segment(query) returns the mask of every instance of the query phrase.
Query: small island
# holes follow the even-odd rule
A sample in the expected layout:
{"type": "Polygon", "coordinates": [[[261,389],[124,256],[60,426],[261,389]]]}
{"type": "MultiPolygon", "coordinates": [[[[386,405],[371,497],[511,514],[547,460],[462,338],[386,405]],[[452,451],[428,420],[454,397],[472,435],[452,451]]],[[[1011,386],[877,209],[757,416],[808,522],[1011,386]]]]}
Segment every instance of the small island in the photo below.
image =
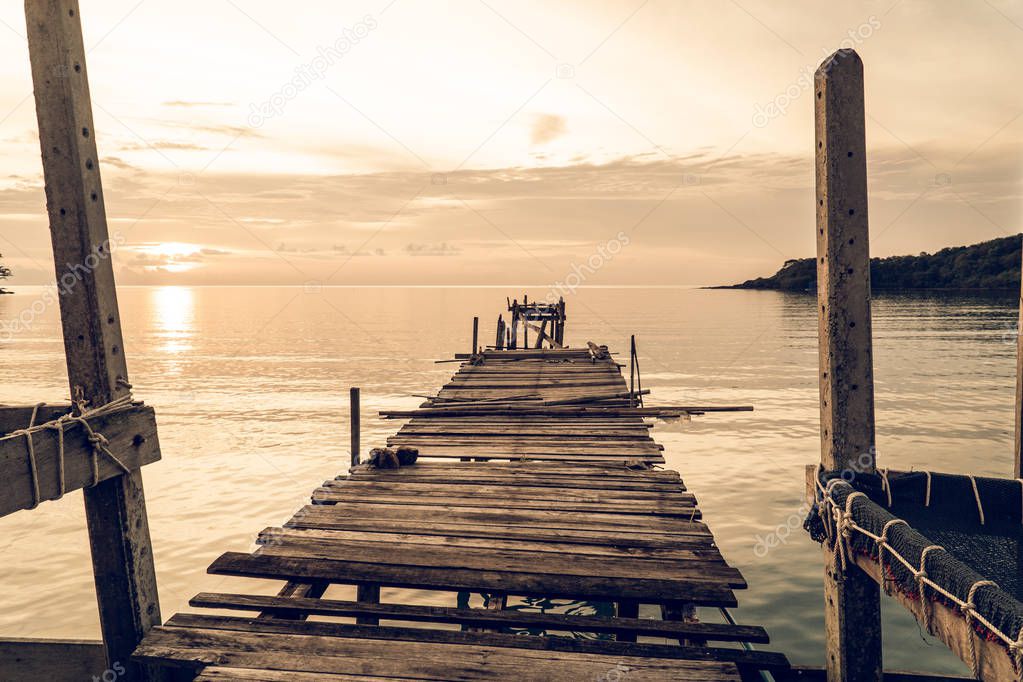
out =
{"type": "MultiPolygon", "coordinates": [[[[6,266],[0,263],[0,280],[9,278],[13,274],[11,270],[6,266]]],[[[0,295],[7,294],[13,294],[14,292],[7,290],[0,286],[0,295]]],[[[2,258],[1,254],[0,258],[2,258]]]]}
{"type": "MultiPolygon", "coordinates": [[[[931,289],[936,290],[1017,290],[1020,285],[1021,267],[1021,234],[967,246],[949,247],[932,254],[922,253],[916,256],[895,256],[883,258],[872,258],[870,262],[871,288],[878,290],[931,289]]],[[[754,289],[799,292],[816,290],[816,264],[814,258],[788,259],[774,275],[748,280],[739,284],[708,287],[715,289],[754,289]]]]}

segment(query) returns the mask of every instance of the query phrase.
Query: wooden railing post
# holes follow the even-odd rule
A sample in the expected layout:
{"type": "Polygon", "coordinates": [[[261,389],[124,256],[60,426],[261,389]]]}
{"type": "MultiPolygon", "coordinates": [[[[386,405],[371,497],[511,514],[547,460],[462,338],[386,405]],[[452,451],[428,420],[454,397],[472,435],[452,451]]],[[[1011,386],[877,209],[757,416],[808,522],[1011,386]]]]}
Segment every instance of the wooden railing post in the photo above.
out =
{"type": "MultiPolygon", "coordinates": [[[[821,430],[821,463],[827,471],[847,471],[854,475],[875,471],[875,439],[872,358],[863,64],[855,51],[847,49],[836,52],[821,65],[815,76],[817,256],[821,430]]],[[[827,669],[830,682],[868,682],[882,678],[882,652],[879,586],[860,569],[850,564],[843,575],[828,550],[825,589],[827,669]]]]}
{"type": "Polygon", "coordinates": [[[479,348],[478,343],[479,317],[475,316],[473,320],[472,349],[471,350],[470,355],[476,354],[479,348]]]}
{"type": "Polygon", "coordinates": [[[353,467],[357,466],[360,462],[361,423],[360,406],[360,389],[357,387],[350,387],[350,421],[351,465],[353,467]]]}
{"type": "MultiPolygon", "coordinates": [[[[130,393],[113,272],[80,19],[78,0],[25,0],[27,32],[44,173],[48,215],[58,283],[61,316],[71,396],[96,408],[130,393]]],[[[163,679],[162,674],[131,663],[130,656],[145,633],[161,621],[155,572],[141,473],[138,469],[83,491],[101,626],[108,666],[124,666],[124,680],[163,679]]]]}

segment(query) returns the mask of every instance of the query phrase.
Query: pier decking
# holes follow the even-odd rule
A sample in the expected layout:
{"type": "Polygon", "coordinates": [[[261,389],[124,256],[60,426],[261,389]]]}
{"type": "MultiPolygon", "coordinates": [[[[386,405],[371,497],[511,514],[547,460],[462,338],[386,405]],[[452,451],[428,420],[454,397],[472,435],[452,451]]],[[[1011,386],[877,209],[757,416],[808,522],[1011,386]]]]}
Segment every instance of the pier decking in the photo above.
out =
{"type": "Polygon", "coordinates": [[[262,530],[255,553],[226,552],[208,568],[212,574],[287,581],[278,596],[203,593],[192,599],[191,606],[252,612],[250,618],[180,613],[150,632],[136,652],[137,661],[196,672],[199,680],[412,679],[618,680],[627,672],[628,680],[741,680],[762,670],[787,670],[785,656],[740,647],[739,643],[767,643],[767,634],[761,627],[695,621],[691,607],[733,607],[745,580],[722,557],[692,495],[675,472],[649,468],[664,460],[645,423],[627,399],[605,397],[628,390],[618,365],[609,355],[571,349],[489,351],[465,360],[453,378],[388,443],[419,448],[418,463],[389,470],[362,465],[314,490],[311,502],[281,527],[262,530]],[[380,586],[485,596],[485,608],[378,603],[380,586]],[[544,612],[523,607],[505,610],[511,598],[558,598],[613,605],[615,617],[544,612]],[[323,598],[328,585],[359,585],[359,602],[323,598]],[[640,604],[659,606],[662,619],[638,618],[640,604]],[[597,633],[584,637],[551,636],[547,633],[597,633]]]}

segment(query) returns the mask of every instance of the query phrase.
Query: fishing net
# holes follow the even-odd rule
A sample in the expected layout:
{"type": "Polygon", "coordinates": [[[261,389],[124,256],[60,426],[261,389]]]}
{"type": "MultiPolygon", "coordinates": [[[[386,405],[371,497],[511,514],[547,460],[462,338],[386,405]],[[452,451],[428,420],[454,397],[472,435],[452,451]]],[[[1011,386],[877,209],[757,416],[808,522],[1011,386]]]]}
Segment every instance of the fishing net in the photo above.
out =
{"type": "Polygon", "coordinates": [[[805,526],[815,540],[833,547],[843,566],[850,553],[867,556],[881,565],[886,593],[896,590],[912,599],[941,602],[963,614],[979,634],[1006,646],[1019,670],[1023,628],[1023,581],[1020,574],[1023,563],[1023,481],[921,472],[882,472],[875,474],[859,474],[850,483],[838,474],[819,473],[817,499],[805,526]]]}

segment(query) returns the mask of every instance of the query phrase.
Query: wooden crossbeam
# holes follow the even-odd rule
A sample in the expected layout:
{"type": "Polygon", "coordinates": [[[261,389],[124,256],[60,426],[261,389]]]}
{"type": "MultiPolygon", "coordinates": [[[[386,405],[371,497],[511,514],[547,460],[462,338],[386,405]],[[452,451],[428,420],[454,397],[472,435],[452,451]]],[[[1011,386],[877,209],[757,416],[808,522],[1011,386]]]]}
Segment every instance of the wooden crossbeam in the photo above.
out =
{"type": "MultiPolygon", "coordinates": [[[[34,457],[30,457],[27,436],[11,435],[0,438],[0,477],[3,493],[0,497],[0,517],[24,509],[32,508],[42,501],[58,499],[68,492],[89,487],[124,474],[123,470],[105,454],[97,454],[98,478],[94,478],[92,465],[93,449],[84,426],[73,421],[63,425],[63,454],[64,488],[60,485],[61,456],[60,451],[61,435],[54,429],[42,429],[32,434],[34,457]],[[39,495],[36,499],[32,471],[33,458],[39,495]]],[[[155,415],[152,407],[138,404],[122,412],[89,419],[90,427],[109,441],[107,448],[129,469],[134,470],[159,460],[160,454],[155,415]]],[[[12,408],[19,413],[25,408],[12,408]]]]}
{"type": "Polygon", "coordinates": [[[755,643],[768,643],[768,635],[762,627],[678,621],[612,618],[514,610],[463,609],[446,607],[396,604],[367,604],[358,602],[233,594],[200,593],[189,602],[190,606],[247,611],[271,611],[286,614],[300,613],[327,616],[350,616],[370,615],[388,620],[467,624],[483,627],[543,628],[548,630],[609,633],[628,632],[649,636],[674,637],[692,637],[716,641],[747,641],[755,643]]]}

